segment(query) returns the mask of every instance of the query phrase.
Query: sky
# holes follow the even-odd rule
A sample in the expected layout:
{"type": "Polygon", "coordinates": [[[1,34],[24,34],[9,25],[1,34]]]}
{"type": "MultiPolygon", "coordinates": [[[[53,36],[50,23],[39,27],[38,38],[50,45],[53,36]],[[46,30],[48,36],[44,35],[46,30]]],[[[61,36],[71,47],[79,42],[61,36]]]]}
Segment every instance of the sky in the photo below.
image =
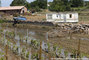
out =
{"type": "MultiPolygon", "coordinates": [[[[3,5],[0,6],[5,7],[6,7],[10,5],[13,0],[1,0],[1,4],[3,5]]],[[[26,0],[29,2],[35,1],[33,0],[26,0]]],[[[52,1],[54,0],[48,0],[48,2],[52,1]]],[[[88,1],[89,1],[89,0],[85,0],[88,1]]]]}
{"type": "MultiPolygon", "coordinates": [[[[1,6],[4,7],[10,6],[10,5],[13,0],[1,0],[1,6]]],[[[35,1],[33,0],[26,0],[29,2],[35,1]]]]}
{"type": "Polygon", "coordinates": [[[52,1],[54,0],[48,0],[48,2],[52,1]]]}

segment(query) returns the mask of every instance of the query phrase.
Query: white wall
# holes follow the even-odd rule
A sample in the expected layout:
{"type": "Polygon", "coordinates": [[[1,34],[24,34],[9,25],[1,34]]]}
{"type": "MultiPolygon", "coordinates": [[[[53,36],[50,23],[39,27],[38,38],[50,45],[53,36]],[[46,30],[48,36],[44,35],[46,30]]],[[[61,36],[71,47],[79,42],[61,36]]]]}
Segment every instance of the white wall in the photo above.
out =
{"type": "Polygon", "coordinates": [[[50,15],[52,15],[52,19],[48,19],[48,16],[49,14],[46,14],[46,17],[47,21],[52,22],[64,22],[64,18],[66,21],[67,22],[78,22],[78,13],[54,13],[52,14],[50,15]],[[71,15],[71,16],[70,17],[70,15],[71,15]]]}

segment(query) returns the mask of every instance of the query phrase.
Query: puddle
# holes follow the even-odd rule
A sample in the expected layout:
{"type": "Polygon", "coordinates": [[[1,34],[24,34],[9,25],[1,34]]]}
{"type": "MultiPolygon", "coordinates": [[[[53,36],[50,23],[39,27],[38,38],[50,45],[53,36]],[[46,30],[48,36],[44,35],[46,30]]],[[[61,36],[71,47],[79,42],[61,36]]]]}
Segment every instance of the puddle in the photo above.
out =
{"type": "Polygon", "coordinates": [[[81,40],[85,40],[89,41],[89,38],[81,38],[81,40]]]}

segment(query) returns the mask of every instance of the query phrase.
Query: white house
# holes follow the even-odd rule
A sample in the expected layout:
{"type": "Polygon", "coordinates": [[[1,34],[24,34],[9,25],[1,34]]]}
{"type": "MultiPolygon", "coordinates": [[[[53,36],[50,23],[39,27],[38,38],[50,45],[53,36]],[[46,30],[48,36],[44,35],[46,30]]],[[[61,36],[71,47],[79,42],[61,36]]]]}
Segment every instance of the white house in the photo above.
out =
{"type": "Polygon", "coordinates": [[[70,23],[74,22],[78,22],[78,13],[76,12],[63,12],[65,13],[59,12],[61,13],[50,13],[46,14],[46,18],[48,22],[72,22],[70,23]]]}

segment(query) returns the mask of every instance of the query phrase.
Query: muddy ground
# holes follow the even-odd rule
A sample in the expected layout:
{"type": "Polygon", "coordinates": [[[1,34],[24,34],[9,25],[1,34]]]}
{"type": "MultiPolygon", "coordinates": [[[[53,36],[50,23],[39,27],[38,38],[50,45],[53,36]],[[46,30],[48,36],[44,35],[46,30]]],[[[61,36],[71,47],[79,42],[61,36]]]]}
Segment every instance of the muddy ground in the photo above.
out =
{"type": "MultiPolygon", "coordinates": [[[[28,30],[36,32],[36,36],[35,37],[41,40],[44,40],[53,44],[61,47],[65,49],[69,52],[76,53],[78,51],[79,39],[82,38],[80,44],[80,51],[81,55],[85,55],[85,56],[89,57],[89,46],[88,48],[89,44],[89,34],[85,34],[83,33],[79,34],[81,33],[76,33],[69,35],[69,34],[65,32],[59,33],[61,32],[55,32],[55,34],[51,32],[54,32],[56,29],[57,31],[61,30],[60,27],[45,26],[39,26],[26,24],[21,25],[23,24],[17,24],[17,26],[15,27],[11,26],[13,25],[9,23],[10,24],[6,23],[8,24],[3,23],[5,24],[1,24],[2,28],[3,29],[7,29],[7,28],[11,30],[15,30],[13,29],[18,28],[19,33],[21,29],[24,29],[24,32],[21,34],[25,34],[26,33],[26,29],[30,29],[28,30]],[[46,40],[45,36],[48,31],[50,33],[47,35],[55,35],[51,37],[49,36],[48,40],[46,40]]],[[[11,51],[10,54],[12,54],[11,51]]],[[[15,55],[14,58],[16,58],[15,55]]]]}

